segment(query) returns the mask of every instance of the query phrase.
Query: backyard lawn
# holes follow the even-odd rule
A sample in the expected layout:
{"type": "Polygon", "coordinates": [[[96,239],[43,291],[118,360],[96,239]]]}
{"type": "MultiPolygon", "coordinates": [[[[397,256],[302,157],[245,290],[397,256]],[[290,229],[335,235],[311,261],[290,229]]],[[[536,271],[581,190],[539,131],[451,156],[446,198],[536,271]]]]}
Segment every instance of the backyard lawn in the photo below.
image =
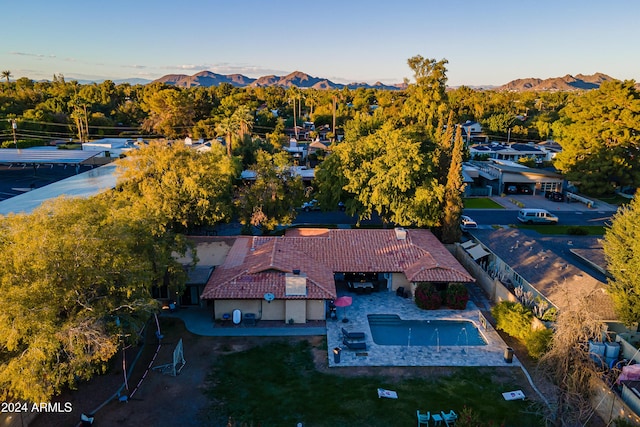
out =
{"type": "Polygon", "coordinates": [[[543,425],[531,401],[505,401],[500,393],[520,389],[526,386],[526,380],[519,368],[366,368],[369,372],[364,372],[359,368],[333,368],[322,372],[317,369],[312,352],[319,351],[326,357],[326,348],[316,349],[307,341],[292,342],[283,340],[219,358],[209,376],[209,395],[213,402],[209,410],[209,420],[213,422],[229,421],[230,426],[294,426],[300,422],[305,426],[386,426],[408,426],[416,424],[416,410],[436,412],[453,410],[461,416],[459,425],[488,426],[515,426],[522,427],[543,425]],[[398,399],[380,399],[377,394],[377,387],[397,391],[398,399]],[[466,418],[467,410],[478,419],[469,423],[462,423],[462,418],[466,418]]]}
{"type": "Polygon", "coordinates": [[[501,205],[489,198],[463,198],[464,209],[505,209],[501,205]]]}

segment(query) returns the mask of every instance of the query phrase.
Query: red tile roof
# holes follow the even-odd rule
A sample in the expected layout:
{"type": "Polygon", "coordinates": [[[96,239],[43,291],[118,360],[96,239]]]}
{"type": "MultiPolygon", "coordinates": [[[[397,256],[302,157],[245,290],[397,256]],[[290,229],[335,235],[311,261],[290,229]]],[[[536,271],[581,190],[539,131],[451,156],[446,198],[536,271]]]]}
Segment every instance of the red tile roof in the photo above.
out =
{"type": "Polygon", "coordinates": [[[203,299],[261,299],[266,292],[272,293],[279,299],[328,299],[337,297],[333,272],[403,272],[410,281],[457,282],[470,282],[475,281],[429,230],[407,230],[406,239],[398,239],[395,230],[292,229],[283,237],[238,237],[231,249],[224,264],[214,271],[202,295],[203,299]],[[307,275],[307,296],[286,296],[285,291],[285,273],[291,273],[295,269],[307,275]]]}

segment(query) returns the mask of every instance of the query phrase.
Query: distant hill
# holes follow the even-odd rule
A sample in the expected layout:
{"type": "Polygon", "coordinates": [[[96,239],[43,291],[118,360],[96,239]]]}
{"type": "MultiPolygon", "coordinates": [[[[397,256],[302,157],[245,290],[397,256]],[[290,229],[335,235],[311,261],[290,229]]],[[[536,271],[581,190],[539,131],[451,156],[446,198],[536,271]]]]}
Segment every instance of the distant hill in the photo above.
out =
{"type": "Polygon", "coordinates": [[[568,74],[563,77],[550,78],[546,79],[532,78],[518,79],[494,89],[498,91],[514,91],[518,92],[527,91],[568,91],[596,89],[600,87],[601,83],[605,81],[614,80],[614,78],[601,73],[597,73],[593,75],[587,75],[579,74],[575,77],[568,74]]]}
{"type": "Polygon", "coordinates": [[[217,86],[223,83],[228,83],[236,87],[241,87],[248,86],[256,80],[240,74],[224,75],[215,73],[208,71],[202,71],[191,76],[180,74],[174,74],[166,75],[152,82],[159,82],[186,88],[200,86],[204,87],[217,86]]]}
{"type": "Polygon", "coordinates": [[[387,85],[377,82],[373,86],[366,83],[357,83],[343,84],[335,83],[325,78],[314,77],[302,72],[298,71],[293,72],[285,76],[277,76],[273,75],[263,76],[256,79],[250,78],[240,74],[226,75],[217,74],[209,71],[203,71],[191,76],[179,74],[173,74],[167,75],[153,81],[154,82],[159,82],[186,88],[198,86],[207,87],[214,86],[218,86],[222,83],[228,83],[237,87],[254,87],[277,86],[287,88],[294,86],[301,88],[328,89],[341,89],[346,86],[351,89],[355,89],[360,87],[393,90],[403,89],[405,84],[387,85]]]}

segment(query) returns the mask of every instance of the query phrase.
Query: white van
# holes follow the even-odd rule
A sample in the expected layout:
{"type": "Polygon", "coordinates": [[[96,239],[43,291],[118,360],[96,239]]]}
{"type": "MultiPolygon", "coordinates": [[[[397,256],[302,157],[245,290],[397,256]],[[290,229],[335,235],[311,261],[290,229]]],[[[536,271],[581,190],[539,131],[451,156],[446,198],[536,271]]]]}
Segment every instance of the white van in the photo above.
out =
{"type": "Polygon", "coordinates": [[[523,223],[530,224],[538,223],[536,224],[554,224],[558,223],[558,217],[554,215],[543,209],[523,209],[518,212],[518,220],[523,223]]]}

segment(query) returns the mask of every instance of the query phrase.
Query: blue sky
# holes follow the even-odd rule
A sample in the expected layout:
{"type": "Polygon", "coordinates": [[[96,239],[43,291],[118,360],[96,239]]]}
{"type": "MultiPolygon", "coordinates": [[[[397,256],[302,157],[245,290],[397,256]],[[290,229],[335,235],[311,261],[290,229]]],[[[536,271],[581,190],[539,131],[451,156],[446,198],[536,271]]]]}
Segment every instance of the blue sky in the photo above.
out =
{"type": "Polygon", "coordinates": [[[318,2],[281,0],[111,0],[104,2],[89,0],[28,0],[4,5],[0,25],[0,70],[10,70],[14,78],[51,79],[54,74],[62,74],[68,79],[110,79],[137,78],[154,79],[167,74],[192,74],[204,70],[225,74],[238,73],[251,77],[273,74],[282,76],[296,70],[342,83],[358,81],[396,83],[413,76],[406,59],[419,54],[426,58],[448,59],[448,85],[501,85],[514,79],[532,77],[544,78],[602,72],[615,78],[640,80],[640,62],[637,23],[640,7],[636,0],[538,0],[534,1],[410,0],[323,0],[318,2]]]}

